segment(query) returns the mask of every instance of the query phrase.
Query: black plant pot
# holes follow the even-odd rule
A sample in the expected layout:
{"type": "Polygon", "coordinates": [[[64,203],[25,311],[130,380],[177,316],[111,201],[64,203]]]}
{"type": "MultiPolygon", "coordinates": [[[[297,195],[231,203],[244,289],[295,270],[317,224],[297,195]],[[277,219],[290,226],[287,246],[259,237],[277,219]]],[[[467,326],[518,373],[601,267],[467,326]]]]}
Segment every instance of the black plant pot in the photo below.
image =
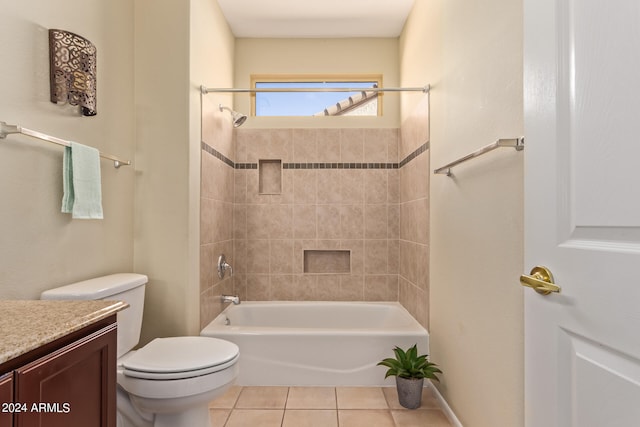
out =
{"type": "Polygon", "coordinates": [[[399,401],[400,405],[408,409],[415,409],[421,406],[422,388],[423,388],[424,378],[417,379],[415,378],[408,378],[396,377],[396,383],[399,401]]]}

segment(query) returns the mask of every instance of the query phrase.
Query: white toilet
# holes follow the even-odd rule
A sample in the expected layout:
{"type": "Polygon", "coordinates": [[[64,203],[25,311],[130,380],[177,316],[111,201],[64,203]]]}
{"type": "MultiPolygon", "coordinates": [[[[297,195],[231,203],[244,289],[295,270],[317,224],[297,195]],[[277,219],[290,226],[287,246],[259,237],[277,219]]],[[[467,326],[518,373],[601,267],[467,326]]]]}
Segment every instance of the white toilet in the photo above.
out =
{"type": "Polygon", "coordinates": [[[146,275],[125,273],[99,277],[42,292],[41,299],[70,300],[116,300],[128,302],[130,307],[118,313],[118,337],[117,395],[118,427],[210,427],[208,404],[214,398],[224,393],[237,377],[239,349],[234,343],[215,338],[194,336],[184,337],[157,338],[138,350],[132,351],[139,341],[143,314],[145,286],[148,280],[146,275]]]}

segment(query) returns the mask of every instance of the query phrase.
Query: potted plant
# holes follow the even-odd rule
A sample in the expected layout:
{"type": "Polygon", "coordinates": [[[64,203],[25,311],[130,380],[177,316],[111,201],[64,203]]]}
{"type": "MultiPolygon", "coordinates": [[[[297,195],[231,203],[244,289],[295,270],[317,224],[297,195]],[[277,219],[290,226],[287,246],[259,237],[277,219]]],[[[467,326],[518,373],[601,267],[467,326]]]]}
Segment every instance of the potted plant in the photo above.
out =
{"type": "Polygon", "coordinates": [[[418,356],[417,344],[405,351],[396,346],[393,351],[394,351],[396,358],[387,358],[381,361],[377,364],[389,368],[386,373],[385,378],[392,376],[396,376],[396,383],[399,401],[402,406],[409,409],[415,409],[420,407],[424,378],[426,378],[438,381],[437,374],[443,372],[433,363],[429,362],[426,355],[422,355],[418,356]]]}

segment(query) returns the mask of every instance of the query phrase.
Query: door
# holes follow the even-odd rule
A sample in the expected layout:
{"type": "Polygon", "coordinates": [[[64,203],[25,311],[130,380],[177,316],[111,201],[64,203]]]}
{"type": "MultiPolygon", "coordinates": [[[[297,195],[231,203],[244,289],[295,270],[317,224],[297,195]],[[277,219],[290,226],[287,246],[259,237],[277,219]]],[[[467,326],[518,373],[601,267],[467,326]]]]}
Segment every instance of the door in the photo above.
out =
{"type": "Polygon", "coordinates": [[[524,100],[526,146],[525,153],[525,266],[545,265],[553,274],[561,292],[543,296],[527,288],[525,295],[525,427],[618,427],[640,426],[640,222],[640,2],[632,0],[524,0],[524,100]]]}

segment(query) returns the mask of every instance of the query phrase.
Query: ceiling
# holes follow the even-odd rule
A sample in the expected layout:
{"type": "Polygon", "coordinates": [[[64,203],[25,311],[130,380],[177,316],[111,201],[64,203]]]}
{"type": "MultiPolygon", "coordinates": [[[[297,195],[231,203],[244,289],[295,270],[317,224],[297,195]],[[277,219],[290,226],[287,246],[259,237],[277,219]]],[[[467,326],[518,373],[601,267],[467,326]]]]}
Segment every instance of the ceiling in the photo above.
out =
{"type": "Polygon", "coordinates": [[[399,36],[415,0],[217,0],[233,33],[237,37],[266,38],[270,37],[285,38],[390,37],[399,36]]]}

